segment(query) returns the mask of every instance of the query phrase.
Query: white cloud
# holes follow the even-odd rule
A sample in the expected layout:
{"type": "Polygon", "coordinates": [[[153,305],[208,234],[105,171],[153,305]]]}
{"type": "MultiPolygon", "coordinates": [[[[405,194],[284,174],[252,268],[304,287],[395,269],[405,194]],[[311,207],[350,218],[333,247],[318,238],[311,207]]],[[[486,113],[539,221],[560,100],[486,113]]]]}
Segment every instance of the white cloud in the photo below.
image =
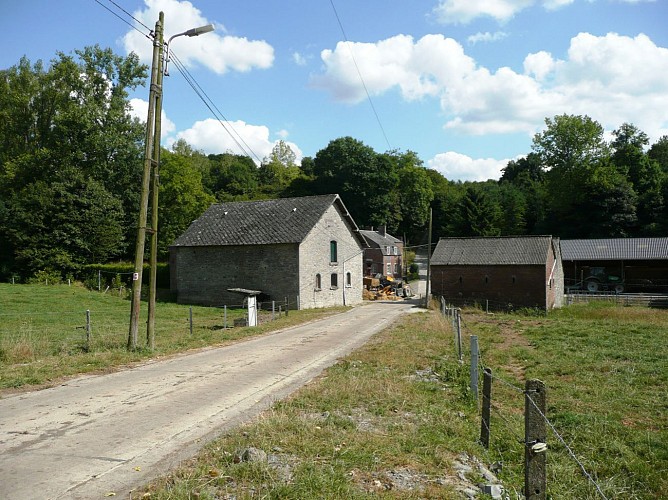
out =
{"type": "MultiPolygon", "coordinates": [[[[274,146],[278,141],[269,140],[270,133],[268,127],[260,125],[254,125],[248,124],[243,121],[224,121],[222,126],[218,120],[212,119],[207,119],[195,122],[191,128],[177,133],[176,138],[183,139],[191,146],[208,154],[217,154],[227,152],[238,154],[249,155],[257,162],[270,154],[274,146]]],[[[296,144],[290,142],[286,142],[297,156],[297,162],[301,161],[303,154],[296,144]]]]}
{"type": "Polygon", "coordinates": [[[645,35],[641,34],[633,38],[612,33],[602,36],[581,33],[572,39],[565,59],[558,59],[544,51],[526,55],[522,74],[506,67],[491,70],[477,64],[455,40],[438,35],[428,35],[416,41],[410,36],[400,35],[374,43],[338,43],[335,50],[326,50],[321,53],[325,71],[311,80],[314,85],[331,93],[338,100],[355,104],[367,98],[351,56],[351,49],[369,92],[375,96],[398,88],[404,100],[438,97],[447,128],[474,135],[493,133],[523,132],[531,135],[542,127],[545,118],[564,113],[587,114],[607,128],[616,128],[625,122],[632,122],[654,139],[665,133],[668,126],[665,116],[668,102],[668,49],[656,45],[645,35]]]}
{"type": "Polygon", "coordinates": [[[470,36],[467,39],[468,43],[473,45],[474,44],[481,42],[487,43],[501,40],[507,37],[508,35],[506,32],[498,31],[494,33],[488,32],[480,32],[470,36]]]}
{"type": "Polygon", "coordinates": [[[293,61],[299,66],[304,66],[307,64],[307,60],[305,56],[304,56],[298,52],[293,52],[292,57],[293,61]]]}
{"type": "MultiPolygon", "coordinates": [[[[148,101],[136,98],[130,99],[131,110],[130,111],[130,116],[137,118],[144,123],[146,123],[148,112],[148,101]]],[[[167,116],[163,108],[161,115],[161,139],[165,139],[169,135],[173,133],[176,129],[175,124],[167,116]]]]}
{"type": "Polygon", "coordinates": [[[433,13],[438,22],[445,24],[467,23],[478,17],[486,16],[491,17],[501,22],[505,22],[514,16],[518,12],[534,4],[536,0],[440,0],[438,5],[433,9],[433,13]]]}
{"type": "MultiPolygon", "coordinates": [[[[186,37],[187,39],[175,41],[172,49],[182,63],[190,67],[196,63],[206,67],[219,74],[232,70],[243,72],[249,71],[254,68],[265,69],[272,66],[274,59],[274,48],[265,41],[250,41],[246,38],[222,35],[215,31],[195,37],[186,37]]],[[[175,34],[210,23],[191,2],[172,0],[143,0],[146,6],[144,10],[136,11],[133,15],[147,26],[153,28],[159,16],[159,12],[163,10],[165,17],[165,41],[175,34]]],[[[150,63],[152,58],[152,43],[136,30],[130,30],[123,38],[124,47],[128,52],[133,51],[138,54],[142,62],[150,63]]]]}
{"type": "Polygon", "coordinates": [[[458,153],[450,151],[436,155],[433,159],[427,161],[428,168],[434,169],[450,180],[475,181],[485,181],[489,179],[493,179],[498,180],[501,175],[501,169],[505,168],[509,160],[498,160],[490,158],[484,159],[474,159],[468,156],[458,153]]]}

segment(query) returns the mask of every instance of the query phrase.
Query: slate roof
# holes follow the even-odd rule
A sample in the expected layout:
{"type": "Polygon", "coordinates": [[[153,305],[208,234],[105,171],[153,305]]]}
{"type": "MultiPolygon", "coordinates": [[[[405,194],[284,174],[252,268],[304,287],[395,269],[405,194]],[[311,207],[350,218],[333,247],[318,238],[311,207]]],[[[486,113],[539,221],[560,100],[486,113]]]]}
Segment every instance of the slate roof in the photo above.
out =
{"type": "Polygon", "coordinates": [[[595,260],[651,260],[668,259],[668,238],[629,238],[561,240],[562,259],[570,261],[595,260]]]}
{"type": "Polygon", "coordinates": [[[362,246],[366,246],[355,223],[337,194],[255,201],[232,202],[212,205],[203,215],[193,222],[183,234],[171,245],[176,247],[203,246],[260,245],[269,244],[301,243],[306,237],[330,206],[337,203],[344,218],[362,246]]]}
{"type": "Polygon", "coordinates": [[[545,265],[552,240],[552,236],[519,236],[517,237],[467,237],[441,238],[438,243],[431,258],[431,265],[545,265]]]}
{"type": "Polygon", "coordinates": [[[365,238],[370,247],[377,247],[381,249],[385,254],[385,246],[397,246],[397,244],[401,244],[403,241],[387,233],[386,232],[385,236],[374,230],[360,230],[361,235],[365,238]]]}

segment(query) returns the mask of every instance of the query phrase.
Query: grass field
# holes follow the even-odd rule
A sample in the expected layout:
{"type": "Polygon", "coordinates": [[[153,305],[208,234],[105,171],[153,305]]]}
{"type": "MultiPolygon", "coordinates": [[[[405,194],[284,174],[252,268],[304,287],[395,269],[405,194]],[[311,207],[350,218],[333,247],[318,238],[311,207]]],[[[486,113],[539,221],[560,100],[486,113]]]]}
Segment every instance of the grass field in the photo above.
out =
{"type": "MultiPolygon", "coordinates": [[[[322,310],[292,311],[271,321],[272,312],[262,312],[260,326],[255,328],[225,328],[225,312],[222,308],[192,307],[193,332],[190,334],[190,307],[167,302],[157,302],[156,307],[156,331],[155,350],[141,349],[131,352],[126,350],[130,313],[130,301],[113,291],[103,293],[88,290],[79,285],[22,285],[0,284],[0,390],[24,387],[49,385],[61,378],[81,373],[111,370],[130,363],[192,349],[231,342],[246,337],[285,327],[337,312],[336,309],[322,310]],[[86,310],[90,310],[91,326],[90,342],[86,337],[86,310]]],[[[140,305],[139,345],[145,345],[147,304],[140,305]]],[[[234,319],[244,317],[246,309],[227,309],[227,325],[233,325],[234,319]]]]}
{"type": "Polygon", "coordinates": [[[463,311],[464,336],[478,335],[482,362],[494,371],[491,449],[486,450],[478,444],[480,416],[468,388],[468,366],[458,364],[451,326],[438,312],[410,315],[325,372],[321,377],[249,424],[222,436],[181,468],[147,486],[138,496],[163,499],[219,498],[462,498],[453,465],[462,453],[501,468],[497,474],[513,499],[523,489],[523,385],[526,378],[540,378],[547,386],[547,418],[575,455],[575,461],[552,431],[548,436],[548,499],[603,499],[596,486],[609,499],[664,499],[668,490],[668,350],[668,312],[601,304],[571,306],[546,316],[486,315],[476,310],[463,311]],[[267,452],[268,459],[250,463],[240,458],[241,450],[255,448],[267,452]],[[593,478],[593,483],[583,476],[578,461],[593,478]]]}

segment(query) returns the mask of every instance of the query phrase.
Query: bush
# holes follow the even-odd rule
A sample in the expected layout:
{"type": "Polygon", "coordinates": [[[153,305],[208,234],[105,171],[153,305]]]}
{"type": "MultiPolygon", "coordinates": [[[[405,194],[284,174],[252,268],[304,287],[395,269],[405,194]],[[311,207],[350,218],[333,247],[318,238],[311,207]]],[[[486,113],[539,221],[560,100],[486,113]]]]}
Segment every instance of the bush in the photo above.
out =
{"type": "Polygon", "coordinates": [[[37,271],[32,277],[27,279],[26,284],[57,285],[62,283],[62,277],[60,272],[49,269],[37,271]]]}

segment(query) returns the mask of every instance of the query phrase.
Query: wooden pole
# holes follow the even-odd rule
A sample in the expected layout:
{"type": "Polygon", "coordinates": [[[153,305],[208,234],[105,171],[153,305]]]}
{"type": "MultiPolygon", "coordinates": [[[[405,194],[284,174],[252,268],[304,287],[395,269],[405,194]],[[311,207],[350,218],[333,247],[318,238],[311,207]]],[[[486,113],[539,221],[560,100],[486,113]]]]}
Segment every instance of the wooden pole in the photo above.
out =
{"type": "Polygon", "coordinates": [[[480,407],[479,406],[478,397],[478,366],[479,354],[478,337],[473,335],[470,338],[470,387],[472,396],[475,398],[476,404],[476,408],[480,407]]]}
{"type": "Polygon", "coordinates": [[[192,337],[193,331],[193,314],[192,305],[189,309],[189,324],[190,334],[192,337]]]}
{"type": "Polygon", "coordinates": [[[539,380],[527,380],[525,387],[525,496],[527,500],[546,500],[546,422],[544,417],[546,405],[546,392],[544,383],[539,380]]]}
{"type": "Polygon", "coordinates": [[[483,400],[481,426],[481,435],[480,440],[482,445],[487,449],[489,449],[490,436],[491,410],[491,399],[492,377],[492,370],[486,367],[483,372],[483,400]]]}
{"type": "Polygon", "coordinates": [[[87,351],[90,351],[91,333],[92,333],[91,324],[90,310],[86,310],[86,347],[87,351]]]}

